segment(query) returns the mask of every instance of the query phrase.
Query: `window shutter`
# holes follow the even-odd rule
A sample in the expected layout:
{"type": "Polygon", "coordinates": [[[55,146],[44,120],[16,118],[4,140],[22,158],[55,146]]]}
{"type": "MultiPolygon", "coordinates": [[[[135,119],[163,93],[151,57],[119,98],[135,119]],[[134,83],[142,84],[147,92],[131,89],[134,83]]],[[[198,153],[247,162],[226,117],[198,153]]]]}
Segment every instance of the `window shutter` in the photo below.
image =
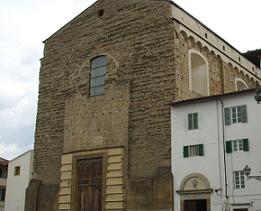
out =
{"type": "Polygon", "coordinates": [[[232,142],[230,141],[226,141],[226,152],[228,153],[232,153],[232,142]]]}
{"type": "Polygon", "coordinates": [[[183,149],[183,157],[185,158],[189,157],[189,147],[188,146],[184,146],[183,149]]]}
{"type": "Polygon", "coordinates": [[[202,144],[200,144],[198,145],[199,149],[199,156],[204,156],[204,145],[202,144]]]}
{"type": "Polygon", "coordinates": [[[188,129],[191,130],[192,130],[192,114],[188,114],[188,129]]]}
{"type": "Polygon", "coordinates": [[[194,129],[198,129],[198,113],[194,113],[194,120],[193,118],[194,122],[194,129]]]}
{"type": "Polygon", "coordinates": [[[231,109],[230,108],[226,108],[224,109],[225,117],[225,125],[230,125],[231,123],[231,109]]]}
{"type": "Polygon", "coordinates": [[[248,139],[243,139],[243,151],[249,151],[249,143],[248,139]]]}
{"type": "Polygon", "coordinates": [[[246,105],[242,105],[244,106],[241,106],[242,116],[242,122],[245,123],[247,122],[247,109],[246,105]]]}

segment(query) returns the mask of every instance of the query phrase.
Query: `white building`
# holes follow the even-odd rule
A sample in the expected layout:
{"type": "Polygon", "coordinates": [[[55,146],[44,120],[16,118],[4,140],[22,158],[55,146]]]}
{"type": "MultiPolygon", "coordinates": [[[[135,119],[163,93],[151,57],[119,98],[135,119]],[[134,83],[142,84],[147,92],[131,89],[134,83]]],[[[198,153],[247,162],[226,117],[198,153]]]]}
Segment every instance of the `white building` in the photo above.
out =
{"type": "Polygon", "coordinates": [[[242,170],[247,164],[252,170],[250,176],[253,175],[261,176],[261,138],[261,104],[257,104],[254,98],[255,92],[251,90],[184,101],[174,102],[171,107],[172,141],[172,170],[174,177],[174,203],[175,211],[219,211],[223,210],[246,211],[261,211],[261,181],[253,179],[248,179],[242,170]]]}
{"type": "Polygon", "coordinates": [[[32,176],[33,158],[33,150],[30,150],[10,161],[9,162],[8,170],[7,187],[6,194],[5,207],[5,211],[24,211],[25,199],[25,194],[26,188],[27,188],[32,176]]]}
{"type": "Polygon", "coordinates": [[[0,157],[0,211],[4,211],[5,201],[6,185],[7,172],[8,166],[8,161],[0,157]]]}

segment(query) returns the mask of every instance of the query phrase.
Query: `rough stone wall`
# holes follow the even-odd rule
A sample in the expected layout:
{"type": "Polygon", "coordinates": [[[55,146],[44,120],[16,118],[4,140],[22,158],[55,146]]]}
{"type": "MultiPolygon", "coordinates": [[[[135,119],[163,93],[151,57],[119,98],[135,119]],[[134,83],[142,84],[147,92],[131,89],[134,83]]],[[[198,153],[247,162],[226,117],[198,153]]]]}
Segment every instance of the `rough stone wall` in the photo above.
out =
{"type": "MultiPolygon", "coordinates": [[[[44,56],[41,63],[38,110],[37,119],[34,168],[37,178],[42,180],[38,193],[38,211],[57,210],[57,196],[61,163],[61,154],[65,152],[104,147],[110,145],[125,145],[128,149],[129,155],[128,160],[130,179],[125,191],[131,195],[131,187],[135,185],[136,180],[132,182],[133,178],[147,178],[152,177],[164,159],[170,160],[170,134],[169,103],[174,100],[174,78],[173,53],[174,41],[172,25],[169,18],[170,14],[170,9],[167,1],[156,1],[152,3],[145,1],[99,1],[55,34],[45,42],[44,56]],[[106,95],[98,97],[89,98],[89,76],[90,70],[88,62],[96,55],[106,54],[110,59],[106,81],[106,95]],[[98,118],[93,130],[88,124],[89,118],[100,109],[102,114],[94,114],[98,118]],[[90,130],[93,134],[95,145],[91,146],[93,142],[88,141],[90,130]],[[97,12],[103,8],[105,14],[99,18],[97,12]],[[104,123],[111,117],[113,118],[108,126],[104,123]],[[97,141],[97,136],[106,138],[97,141]],[[87,117],[85,123],[83,117],[87,117]],[[160,142],[162,148],[158,148],[160,142]],[[75,117],[71,115],[75,112],[75,117]]],[[[148,183],[149,190],[143,185],[152,178],[141,182],[141,196],[146,192],[153,198],[152,183],[148,183]]],[[[128,210],[133,204],[141,210],[152,210],[152,204],[144,206],[133,199],[133,203],[128,203],[128,210]]]]}
{"type": "Polygon", "coordinates": [[[232,65],[225,62],[220,57],[216,55],[206,47],[203,47],[200,43],[196,42],[192,37],[189,37],[185,34],[179,30],[179,23],[175,22],[175,63],[176,81],[176,85],[175,89],[176,93],[176,100],[194,98],[199,96],[196,92],[190,91],[189,86],[189,50],[193,49],[201,53],[205,58],[208,62],[209,86],[209,94],[213,95],[236,91],[235,79],[238,77],[244,80],[249,87],[255,86],[255,82],[241,72],[237,68],[233,68],[232,65]]]}
{"type": "MultiPolygon", "coordinates": [[[[57,200],[60,178],[61,154],[90,149],[95,149],[113,146],[124,146],[126,150],[126,178],[127,210],[149,211],[153,210],[172,210],[172,177],[171,172],[165,169],[170,169],[171,148],[170,137],[170,103],[176,99],[185,99],[199,96],[189,91],[188,80],[188,49],[194,48],[200,51],[209,61],[210,94],[218,94],[235,90],[234,77],[240,74],[216,56],[178,31],[177,23],[170,19],[171,9],[168,1],[110,0],[100,0],[93,5],[48,39],[45,43],[44,57],[41,62],[38,110],[35,137],[34,171],[37,178],[42,180],[38,188],[37,211],[58,210],[58,204],[57,200]],[[94,97],[89,97],[90,60],[97,55],[106,55],[109,59],[106,77],[106,92],[104,96],[94,97]],[[102,17],[98,17],[98,10],[100,15],[102,9],[104,13],[102,17]]],[[[246,79],[247,83],[251,84],[250,80],[246,79]]]]}

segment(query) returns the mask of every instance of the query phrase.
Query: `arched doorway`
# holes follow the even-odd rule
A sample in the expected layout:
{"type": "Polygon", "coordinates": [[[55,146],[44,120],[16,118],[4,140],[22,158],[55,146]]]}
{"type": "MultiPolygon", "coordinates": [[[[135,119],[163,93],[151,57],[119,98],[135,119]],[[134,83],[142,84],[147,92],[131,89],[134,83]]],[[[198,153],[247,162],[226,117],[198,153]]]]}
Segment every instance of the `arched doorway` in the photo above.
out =
{"type": "Polygon", "coordinates": [[[180,188],[181,189],[176,192],[180,195],[180,206],[181,210],[179,211],[210,211],[211,209],[211,204],[210,197],[213,190],[211,188],[207,178],[204,175],[196,173],[193,173],[184,178],[181,184],[180,188]]]}

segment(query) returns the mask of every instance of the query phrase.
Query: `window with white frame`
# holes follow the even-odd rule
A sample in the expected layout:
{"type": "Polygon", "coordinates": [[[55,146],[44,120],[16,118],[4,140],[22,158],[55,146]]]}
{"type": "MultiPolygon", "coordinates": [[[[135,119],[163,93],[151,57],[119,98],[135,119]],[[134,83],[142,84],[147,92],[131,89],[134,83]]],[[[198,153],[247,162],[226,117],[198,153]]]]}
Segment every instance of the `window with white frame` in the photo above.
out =
{"type": "Polygon", "coordinates": [[[202,144],[197,144],[199,145],[194,145],[184,146],[183,149],[183,157],[187,158],[188,157],[200,156],[204,156],[204,145],[202,144]]]}
{"type": "Polygon", "coordinates": [[[235,171],[233,172],[234,176],[234,188],[237,189],[244,189],[245,187],[245,181],[244,172],[242,171],[235,171]]]}
{"type": "Polygon", "coordinates": [[[245,151],[243,152],[249,151],[249,141],[246,137],[245,139],[241,139],[235,140],[226,141],[226,152],[229,153],[235,152],[238,151],[245,151]]]}
{"type": "Polygon", "coordinates": [[[225,125],[229,125],[239,123],[246,123],[247,121],[247,109],[246,105],[239,105],[241,106],[228,107],[224,109],[225,115],[225,125]]]}

